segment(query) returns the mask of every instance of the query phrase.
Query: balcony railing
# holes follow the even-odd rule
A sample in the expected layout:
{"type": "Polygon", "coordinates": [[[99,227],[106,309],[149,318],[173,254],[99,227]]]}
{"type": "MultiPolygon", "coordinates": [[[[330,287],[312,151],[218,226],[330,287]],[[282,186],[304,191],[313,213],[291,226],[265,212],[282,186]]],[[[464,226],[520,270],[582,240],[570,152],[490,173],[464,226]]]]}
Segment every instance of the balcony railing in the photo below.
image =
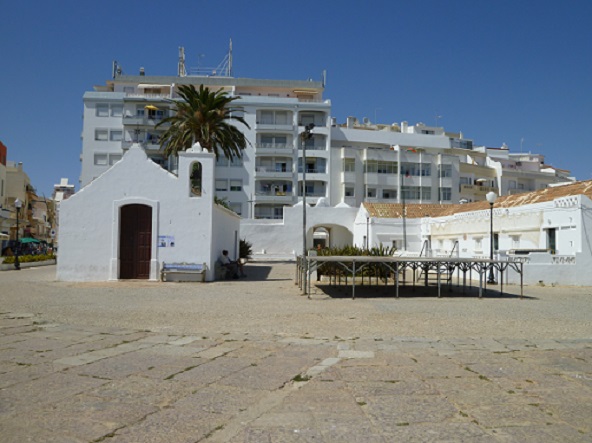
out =
{"type": "Polygon", "coordinates": [[[464,192],[474,194],[484,195],[489,192],[494,191],[495,193],[496,188],[494,187],[477,185],[467,184],[461,184],[459,188],[460,193],[464,192]]]}
{"type": "Polygon", "coordinates": [[[148,150],[155,151],[160,150],[161,147],[158,141],[152,140],[147,141],[145,140],[135,141],[131,141],[127,140],[129,141],[122,141],[121,144],[122,149],[125,150],[129,149],[132,145],[133,144],[138,143],[143,147],[148,150]]]}
{"type": "Polygon", "coordinates": [[[279,150],[292,150],[294,145],[290,144],[285,144],[265,143],[257,143],[256,145],[256,149],[260,149],[279,150]]]}
{"type": "Polygon", "coordinates": [[[158,124],[167,117],[165,116],[141,116],[136,115],[132,116],[123,116],[123,125],[149,126],[154,126],[158,124]]]}
{"type": "MultiPolygon", "coordinates": [[[[325,174],[327,173],[326,168],[312,168],[310,169],[306,169],[306,173],[309,174],[325,174]]],[[[303,171],[301,167],[299,168],[298,169],[298,173],[302,174],[303,171]]]]}

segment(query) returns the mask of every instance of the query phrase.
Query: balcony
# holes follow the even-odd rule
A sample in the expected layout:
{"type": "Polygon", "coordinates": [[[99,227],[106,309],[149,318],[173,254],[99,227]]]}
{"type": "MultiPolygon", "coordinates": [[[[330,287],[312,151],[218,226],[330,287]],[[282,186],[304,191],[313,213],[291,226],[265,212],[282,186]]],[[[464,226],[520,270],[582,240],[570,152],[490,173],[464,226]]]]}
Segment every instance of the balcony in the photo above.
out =
{"type": "Polygon", "coordinates": [[[291,170],[291,166],[284,171],[275,169],[271,167],[256,166],[255,171],[255,178],[285,179],[291,180],[293,174],[291,170]]]}
{"type": "MultiPolygon", "coordinates": [[[[475,185],[467,184],[460,184],[460,190],[461,194],[465,193],[475,195],[483,195],[483,196],[489,192],[495,192],[497,188],[488,186],[475,185]]],[[[525,192],[527,191],[522,191],[525,192]]]]}
{"type": "Polygon", "coordinates": [[[284,144],[262,143],[257,143],[255,146],[255,151],[257,155],[274,155],[276,154],[285,156],[292,157],[293,149],[294,148],[293,144],[284,144]]]}
{"type": "MultiPolygon", "coordinates": [[[[310,151],[326,151],[327,149],[325,144],[318,143],[318,144],[311,145],[307,145],[306,148],[307,153],[310,151]]],[[[298,147],[299,151],[302,151],[302,146],[300,143],[298,147]]]]}
{"type": "Polygon", "coordinates": [[[257,203],[270,203],[289,204],[293,203],[294,198],[291,192],[273,191],[258,191],[255,193],[254,200],[257,203]]]}
{"type": "MultiPolygon", "coordinates": [[[[134,126],[144,126],[153,127],[160,123],[165,117],[156,116],[152,117],[148,116],[139,116],[123,116],[123,125],[134,126]]],[[[168,125],[162,125],[167,127],[168,125]]]]}
{"type": "Polygon", "coordinates": [[[122,150],[128,150],[132,145],[133,144],[138,143],[147,151],[153,152],[160,151],[161,148],[159,143],[158,142],[153,140],[147,141],[142,141],[137,142],[131,141],[123,141],[121,142],[121,146],[122,150]]]}
{"type": "Polygon", "coordinates": [[[283,123],[265,122],[256,122],[255,130],[266,131],[280,131],[291,132],[294,130],[294,126],[292,123],[288,123],[282,122],[283,123]]]}

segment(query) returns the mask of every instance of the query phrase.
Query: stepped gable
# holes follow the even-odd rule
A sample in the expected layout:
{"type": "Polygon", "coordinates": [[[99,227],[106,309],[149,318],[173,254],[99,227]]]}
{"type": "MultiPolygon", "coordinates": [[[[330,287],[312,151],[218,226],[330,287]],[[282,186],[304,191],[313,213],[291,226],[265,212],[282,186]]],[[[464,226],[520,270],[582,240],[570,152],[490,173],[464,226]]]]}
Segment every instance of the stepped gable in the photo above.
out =
{"type": "MultiPolygon", "coordinates": [[[[576,182],[572,184],[545,188],[541,190],[506,196],[498,197],[495,203],[495,208],[508,208],[551,201],[558,198],[569,196],[584,195],[592,200],[592,180],[576,182]]],[[[449,216],[458,213],[485,210],[490,210],[490,205],[486,200],[482,201],[463,204],[424,204],[406,203],[406,218],[412,218],[449,216]]],[[[372,203],[364,202],[364,206],[371,217],[380,218],[402,218],[403,214],[403,204],[399,203],[372,203]]]]}

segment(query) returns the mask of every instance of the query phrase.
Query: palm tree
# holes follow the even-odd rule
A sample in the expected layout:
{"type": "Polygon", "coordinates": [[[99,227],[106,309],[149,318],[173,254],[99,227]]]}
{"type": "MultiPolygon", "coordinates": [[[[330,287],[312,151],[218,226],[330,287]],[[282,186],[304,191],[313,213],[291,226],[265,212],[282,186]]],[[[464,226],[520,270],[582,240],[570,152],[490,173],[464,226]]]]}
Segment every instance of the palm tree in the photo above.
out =
{"type": "Polygon", "coordinates": [[[185,151],[198,141],[206,151],[215,153],[216,157],[223,155],[228,158],[241,157],[242,151],[246,148],[248,141],[242,132],[229,121],[236,121],[251,129],[242,116],[232,115],[240,110],[230,106],[231,102],[241,97],[230,97],[220,89],[214,92],[200,84],[199,91],[192,85],[180,85],[178,91],[182,101],[169,100],[174,104],[175,115],[165,118],[156,126],[170,124],[159,140],[165,155],[178,155],[178,151],[185,151]]]}

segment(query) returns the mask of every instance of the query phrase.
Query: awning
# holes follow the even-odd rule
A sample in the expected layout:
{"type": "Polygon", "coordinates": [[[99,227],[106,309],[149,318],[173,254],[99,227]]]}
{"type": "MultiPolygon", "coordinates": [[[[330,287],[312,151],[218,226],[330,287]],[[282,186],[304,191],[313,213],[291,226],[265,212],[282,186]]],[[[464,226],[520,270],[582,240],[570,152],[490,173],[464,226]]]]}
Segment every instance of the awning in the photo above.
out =
{"type": "Polygon", "coordinates": [[[25,237],[20,239],[20,243],[26,244],[27,243],[40,243],[40,240],[34,239],[36,238],[29,237],[25,237]]]}

